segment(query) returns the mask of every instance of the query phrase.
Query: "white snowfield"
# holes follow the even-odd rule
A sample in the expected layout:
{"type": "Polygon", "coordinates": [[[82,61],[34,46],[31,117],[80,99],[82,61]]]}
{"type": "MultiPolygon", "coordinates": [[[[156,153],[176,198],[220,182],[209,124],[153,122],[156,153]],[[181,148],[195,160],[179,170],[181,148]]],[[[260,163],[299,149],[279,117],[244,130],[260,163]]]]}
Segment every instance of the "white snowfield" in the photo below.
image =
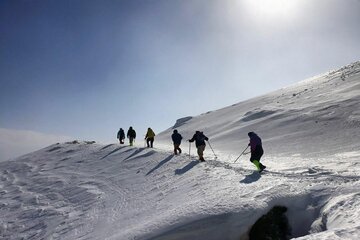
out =
{"type": "Polygon", "coordinates": [[[178,120],[175,126],[183,136],[182,155],[173,156],[171,139],[172,127],[155,137],[154,149],[115,144],[103,145],[90,142],[71,142],[53,145],[18,158],[0,163],[0,239],[198,239],[248,239],[250,229],[259,218],[275,206],[287,206],[286,214],[291,227],[291,238],[302,239],[360,239],[360,61],[347,66],[278,91],[195,117],[189,117],[178,120]],[[241,156],[237,162],[232,163],[248,145],[248,131],[255,131],[262,138],[265,154],[261,162],[268,167],[260,176],[247,155],[241,156]],[[205,151],[206,162],[198,163],[194,144],[191,145],[191,157],[187,140],[191,138],[196,129],[203,131],[217,156],[215,157],[208,144],[205,151]]]}

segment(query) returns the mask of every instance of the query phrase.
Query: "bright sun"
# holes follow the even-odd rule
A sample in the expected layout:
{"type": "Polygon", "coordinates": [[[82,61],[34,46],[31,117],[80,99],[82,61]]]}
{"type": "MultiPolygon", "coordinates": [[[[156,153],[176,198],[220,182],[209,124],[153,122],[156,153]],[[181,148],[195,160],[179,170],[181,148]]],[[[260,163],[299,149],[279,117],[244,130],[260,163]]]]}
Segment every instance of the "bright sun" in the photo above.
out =
{"type": "Polygon", "coordinates": [[[296,13],[296,11],[299,6],[299,0],[242,0],[241,2],[246,9],[251,13],[258,17],[269,19],[284,18],[289,17],[296,13]]]}

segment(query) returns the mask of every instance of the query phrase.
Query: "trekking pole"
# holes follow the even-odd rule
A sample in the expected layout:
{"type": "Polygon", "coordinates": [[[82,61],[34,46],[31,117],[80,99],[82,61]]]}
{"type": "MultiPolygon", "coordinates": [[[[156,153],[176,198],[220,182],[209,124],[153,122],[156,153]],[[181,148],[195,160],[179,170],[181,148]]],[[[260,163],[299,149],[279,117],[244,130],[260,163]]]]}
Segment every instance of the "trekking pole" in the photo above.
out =
{"type": "Polygon", "coordinates": [[[217,158],[217,157],[209,141],[208,142],[209,146],[211,149],[215,157],[216,160],[217,158]]]}
{"type": "Polygon", "coordinates": [[[189,160],[191,160],[191,142],[189,140],[189,160]]]}
{"type": "Polygon", "coordinates": [[[234,162],[235,163],[244,153],[248,148],[249,147],[248,145],[245,149],[234,162]]]}

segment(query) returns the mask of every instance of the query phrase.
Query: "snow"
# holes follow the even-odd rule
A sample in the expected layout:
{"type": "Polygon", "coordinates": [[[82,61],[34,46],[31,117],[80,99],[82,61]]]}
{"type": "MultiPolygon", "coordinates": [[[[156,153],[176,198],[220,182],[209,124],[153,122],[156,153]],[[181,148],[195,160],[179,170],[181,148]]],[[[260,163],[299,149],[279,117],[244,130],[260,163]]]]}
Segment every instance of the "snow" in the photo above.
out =
{"type": "Polygon", "coordinates": [[[174,128],[172,127],[157,135],[153,149],[143,148],[139,142],[137,147],[115,144],[104,145],[91,142],[76,142],[58,143],[16,159],[0,162],[0,239],[248,239],[247,234],[254,223],[274,206],[285,206],[289,209],[286,214],[292,229],[292,239],[360,239],[360,225],[358,221],[360,215],[360,111],[360,61],[344,67],[265,95],[197,116],[182,118],[176,122],[176,127],[183,136],[182,155],[173,156],[170,136],[174,128]],[[268,168],[261,176],[249,161],[249,155],[241,156],[237,162],[233,163],[248,144],[248,131],[255,131],[262,137],[265,153],[262,161],[268,168]],[[189,157],[189,144],[185,140],[192,136],[196,130],[201,130],[207,135],[216,154],[216,159],[208,144],[205,153],[206,162],[198,163],[193,143],[189,157]]]}

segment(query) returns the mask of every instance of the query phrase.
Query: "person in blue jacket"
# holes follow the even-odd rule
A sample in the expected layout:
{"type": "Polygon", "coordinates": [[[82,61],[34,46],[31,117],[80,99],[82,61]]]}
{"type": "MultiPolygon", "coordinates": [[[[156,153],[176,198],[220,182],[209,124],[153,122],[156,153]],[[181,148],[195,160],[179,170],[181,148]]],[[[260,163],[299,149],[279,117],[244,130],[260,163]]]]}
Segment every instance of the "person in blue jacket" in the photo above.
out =
{"type": "Polygon", "coordinates": [[[124,144],[125,134],[123,129],[121,127],[117,134],[117,138],[119,139],[120,144],[124,144]]]}

